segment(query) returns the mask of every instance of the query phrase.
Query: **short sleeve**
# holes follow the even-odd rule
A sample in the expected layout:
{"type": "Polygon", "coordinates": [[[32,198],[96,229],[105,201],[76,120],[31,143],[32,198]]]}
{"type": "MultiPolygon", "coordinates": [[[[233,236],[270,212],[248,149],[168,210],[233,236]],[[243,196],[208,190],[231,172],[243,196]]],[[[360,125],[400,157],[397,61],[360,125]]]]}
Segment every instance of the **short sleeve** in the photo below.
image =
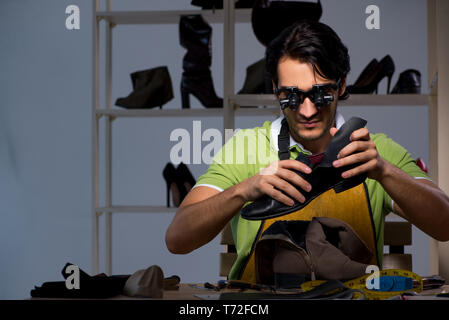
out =
{"type": "Polygon", "coordinates": [[[231,138],[225,144],[213,158],[207,171],[199,177],[195,186],[205,185],[221,191],[225,190],[230,187],[239,183],[249,177],[257,173],[259,168],[259,163],[256,158],[257,150],[252,147],[257,148],[258,143],[258,139],[261,139],[261,143],[265,146],[267,142],[266,134],[258,137],[258,128],[253,129],[248,129],[240,130],[231,138]]]}

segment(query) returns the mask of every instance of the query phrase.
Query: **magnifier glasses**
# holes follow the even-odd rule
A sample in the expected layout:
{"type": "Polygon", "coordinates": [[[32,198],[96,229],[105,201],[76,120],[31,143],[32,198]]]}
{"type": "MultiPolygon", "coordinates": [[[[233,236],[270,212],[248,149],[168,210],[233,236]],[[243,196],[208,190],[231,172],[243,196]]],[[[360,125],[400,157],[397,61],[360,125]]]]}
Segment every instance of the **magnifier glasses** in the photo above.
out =
{"type": "Polygon", "coordinates": [[[309,91],[304,91],[295,86],[289,87],[284,87],[276,88],[275,91],[279,99],[280,104],[282,111],[289,106],[292,110],[296,110],[304,101],[307,96],[315,105],[319,110],[325,106],[329,106],[334,99],[335,91],[339,88],[340,80],[339,80],[334,84],[319,84],[313,85],[309,91]]]}

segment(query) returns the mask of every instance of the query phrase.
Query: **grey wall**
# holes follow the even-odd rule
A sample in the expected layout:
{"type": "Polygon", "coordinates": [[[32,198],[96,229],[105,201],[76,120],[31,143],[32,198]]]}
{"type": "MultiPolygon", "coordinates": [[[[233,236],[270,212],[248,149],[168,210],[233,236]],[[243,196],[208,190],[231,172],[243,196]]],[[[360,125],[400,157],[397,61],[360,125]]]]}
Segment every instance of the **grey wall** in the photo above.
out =
{"type": "MultiPolygon", "coordinates": [[[[28,298],[29,290],[45,281],[62,280],[60,270],[67,261],[77,264],[87,272],[91,272],[91,78],[92,59],[91,36],[91,0],[1,0],[0,5],[0,238],[0,299],[28,298]],[[81,12],[81,29],[76,31],[65,30],[65,7],[70,4],[79,5],[81,12]]],[[[395,83],[400,72],[410,67],[421,71],[425,94],[427,79],[426,0],[369,1],[349,0],[322,0],[324,13],[321,21],[327,23],[337,31],[350,50],[352,70],[347,83],[352,83],[366,64],[373,58],[380,59],[390,53],[396,64],[395,83]],[[368,4],[377,4],[381,11],[381,30],[368,30],[364,27],[365,9],[368,4]]],[[[147,118],[143,119],[117,119],[113,125],[113,204],[165,205],[165,186],[161,172],[169,157],[170,148],[169,133],[176,128],[192,129],[192,120],[202,120],[202,128],[222,128],[222,120],[217,118],[147,118]]],[[[154,264],[160,265],[166,275],[178,274],[184,282],[216,281],[218,277],[218,252],[222,250],[218,238],[190,255],[176,256],[169,253],[164,244],[164,233],[174,214],[115,214],[113,222],[113,274],[131,273],[154,264]]],[[[167,64],[173,81],[175,97],[163,109],[180,109],[179,84],[182,69],[181,62],[184,51],[179,44],[177,24],[153,26],[118,26],[114,29],[113,56],[113,98],[124,96],[131,91],[130,72],[167,64]]],[[[428,160],[427,107],[389,107],[375,108],[342,107],[343,116],[357,115],[367,118],[371,132],[384,132],[406,147],[413,155],[428,160]]],[[[238,24],[236,28],[236,91],[243,85],[246,67],[263,56],[264,49],[253,36],[250,24],[238,24]]],[[[113,8],[119,10],[147,10],[194,9],[188,0],[164,1],[113,1],[113,8]]],[[[223,81],[222,25],[213,24],[213,59],[212,70],[217,93],[222,96],[223,81]]],[[[424,275],[428,273],[428,237],[414,228],[413,239],[414,271],[424,275]]],[[[246,117],[237,119],[236,126],[240,128],[260,125],[267,117],[246,117]]],[[[207,165],[189,165],[196,178],[205,171],[207,165]]],[[[101,93],[104,93],[104,46],[101,50],[101,93]]],[[[102,226],[101,248],[104,249],[104,230],[102,226]]],[[[380,93],[385,93],[385,84],[381,83],[380,93]]],[[[202,108],[197,100],[192,107],[202,108]]],[[[105,267],[101,259],[101,271],[105,267]]],[[[100,36],[104,39],[104,28],[100,36]]]]}

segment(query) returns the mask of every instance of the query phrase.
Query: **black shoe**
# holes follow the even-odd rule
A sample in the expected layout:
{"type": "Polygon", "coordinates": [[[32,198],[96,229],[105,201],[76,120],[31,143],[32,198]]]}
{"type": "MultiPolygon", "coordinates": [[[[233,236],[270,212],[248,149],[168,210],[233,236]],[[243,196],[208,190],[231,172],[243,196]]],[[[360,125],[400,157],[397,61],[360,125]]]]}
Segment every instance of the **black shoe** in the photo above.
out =
{"type": "Polygon", "coordinates": [[[130,109],[140,109],[158,107],[162,108],[162,106],[173,98],[173,92],[171,79],[168,70],[167,66],[162,66],[146,70],[133,72],[131,77],[133,88],[133,92],[129,94],[126,98],[118,98],[114,104],[118,106],[130,109]]]}
{"type": "Polygon", "coordinates": [[[308,174],[292,170],[313,186],[310,192],[300,189],[298,189],[306,199],[304,203],[295,202],[293,206],[288,206],[266,195],[258,199],[245,207],[241,211],[241,216],[246,219],[251,220],[261,220],[281,216],[301,209],[307,205],[314,199],[326,191],[332,189],[337,193],[347,190],[360,184],[366,179],[366,175],[364,174],[345,179],[341,177],[342,173],[356,166],[354,165],[336,168],[331,164],[335,161],[340,150],[350,143],[350,135],[356,130],[365,127],[367,122],[360,118],[353,117],[345,123],[337,132],[324,152],[323,157],[320,163],[312,165],[310,159],[301,152],[296,160],[303,162],[311,168],[312,172],[308,174]]]}
{"type": "Polygon", "coordinates": [[[166,182],[166,203],[167,207],[170,207],[170,193],[172,193],[172,199],[174,207],[179,207],[182,200],[185,196],[187,192],[185,188],[183,183],[179,181],[178,173],[172,163],[167,163],[162,173],[164,178],[166,182]]]}
{"type": "Polygon", "coordinates": [[[265,62],[265,57],[247,67],[246,71],[246,75],[243,87],[237,94],[260,94],[265,93],[265,81],[264,81],[266,69],[265,68],[266,63],[265,62]]]}
{"type": "Polygon", "coordinates": [[[180,201],[181,203],[187,194],[193,187],[195,185],[196,181],[192,174],[188,168],[185,164],[181,162],[176,169],[176,171],[178,182],[184,186],[185,194],[181,194],[180,201]]]}
{"type": "Polygon", "coordinates": [[[210,68],[212,60],[211,51],[211,41],[212,29],[202,17],[201,15],[183,15],[180,20],[179,27],[180,45],[188,50],[183,59],[183,72],[181,82],[181,88],[182,108],[190,108],[189,94],[192,94],[199,99],[202,104],[207,108],[223,108],[223,100],[216,95],[211,74],[210,68]]]}
{"type": "Polygon", "coordinates": [[[369,63],[363,70],[353,85],[347,87],[349,88],[354,86],[357,87],[363,86],[369,83],[369,82],[372,77],[372,76],[376,70],[378,63],[379,63],[377,59],[372,59],[369,63]]]}
{"type": "Polygon", "coordinates": [[[397,82],[393,88],[390,94],[408,94],[406,93],[421,94],[421,74],[418,70],[412,69],[407,69],[401,73],[397,82]]]}
{"type": "Polygon", "coordinates": [[[362,73],[357,80],[353,85],[348,86],[347,91],[351,94],[369,94],[378,92],[378,85],[386,76],[388,80],[387,87],[387,95],[390,91],[391,78],[395,70],[395,66],[393,61],[390,55],[386,55],[381,61],[376,64],[375,59],[371,61],[369,65],[362,71],[362,73]]]}

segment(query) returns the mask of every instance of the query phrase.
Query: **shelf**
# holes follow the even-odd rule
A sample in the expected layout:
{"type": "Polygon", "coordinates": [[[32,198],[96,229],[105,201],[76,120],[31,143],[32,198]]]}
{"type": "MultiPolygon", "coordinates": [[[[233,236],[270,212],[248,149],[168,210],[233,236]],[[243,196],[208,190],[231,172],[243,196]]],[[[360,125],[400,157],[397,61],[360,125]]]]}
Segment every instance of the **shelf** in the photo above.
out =
{"type": "Polygon", "coordinates": [[[97,214],[100,213],[110,212],[113,213],[172,213],[174,212],[178,209],[174,207],[156,206],[114,206],[110,207],[100,207],[95,210],[97,214]]]}
{"type": "MultiPolygon", "coordinates": [[[[96,116],[121,117],[223,117],[223,109],[208,109],[204,108],[192,109],[162,109],[154,108],[152,109],[100,109],[96,110],[96,116]]],[[[428,102],[429,96],[421,94],[399,94],[379,95],[373,94],[369,95],[361,94],[353,94],[348,100],[340,101],[339,106],[402,106],[406,107],[413,106],[428,106],[428,102]]],[[[271,94],[248,94],[244,95],[234,95],[230,97],[231,102],[236,104],[236,116],[279,115],[280,113],[278,100],[271,94]],[[254,107],[244,107],[246,106],[256,106],[254,107]]]]}
{"type": "MultiPolygon", "coordinates": [[[[170,117],[223,117],[223,109],[152,109],[98,109],[95,114],[100,117],[104,116],[116,118],[119,117],[170,117]]],[[[279,107],[270,107],[266,108],[262,107],[248,108],[236,108],[236,116],[244,116],[267,115],[279,115],[279,107]]]]}
{"type": "Polygon", "coordinates": [[[209,116],[214,117],[223,117],[223,109],[216,108],[218,109],[100,109],[96,110],[96,116],[122,117],[205,117],[209,116]]]}
{"type": "MultiPolygon", "coordinates": [[[[155,11],[98,11],[96,14],[98,18],[102,18],[109,22],[117,25],[122,24],[122,25],[131,24],[177,24],[181,15],[201,14],[209,23],[223,23],[224,17],[224,12],[221,8],[220,10],[183,10],[175,11],[177,10],[155,11]]],[[[235,21],[238,23],[246,23],[251,22],[251,9],[235,9],[235,21]]]]}

